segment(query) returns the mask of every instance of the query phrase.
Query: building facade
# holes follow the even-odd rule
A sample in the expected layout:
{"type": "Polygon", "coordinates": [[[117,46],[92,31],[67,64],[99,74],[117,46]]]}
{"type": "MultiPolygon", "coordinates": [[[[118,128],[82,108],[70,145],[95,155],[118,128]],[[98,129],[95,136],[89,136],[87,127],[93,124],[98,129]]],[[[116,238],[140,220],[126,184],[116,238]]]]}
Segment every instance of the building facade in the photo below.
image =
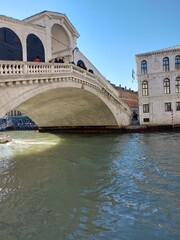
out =
{"type": "Polygon", "coordinates": [[[138,109],[138,92],[127,88],[126,87],[118,86],[113,85],[114,87],[117,91],[119,95],[119,96],[123,101],[125,103],[133,110],[136,109],[138,109]]]}
{"type": "Polygon", "coordinates": [[[138,84],[139,112],[139,119],[141,125],[180,125],[180,46],[176,46],[169,48],[155,51],[136,55],[136,69],[138,84]]]}
{"type": "Polygon", "coordinates": [[[128,87],[122,87],[121,85],[117,86],[115,84],[111,84],[116,90],[118,92],[119,98],[121,98],[124,103],[131,109],[132,113],[132,120],[131,124],[136,125],[138,124],[139,126],[139,107],[138,96],[138,92],[127,88],[128,87]]]}

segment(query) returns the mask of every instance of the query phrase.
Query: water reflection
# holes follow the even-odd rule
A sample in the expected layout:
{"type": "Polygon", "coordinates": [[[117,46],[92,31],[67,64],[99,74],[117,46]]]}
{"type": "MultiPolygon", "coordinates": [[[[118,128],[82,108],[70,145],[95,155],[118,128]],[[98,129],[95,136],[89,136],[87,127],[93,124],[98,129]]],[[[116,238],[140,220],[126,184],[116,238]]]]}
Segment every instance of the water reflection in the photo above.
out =
{"type": "Polygon", "coordinates": [[[71,240],[78,239],[104,239],[134,239],[153,239],[173,240],[178,239],[180,233],[178,229],[179,219],[178,213],[179,207],[179,156],[180,150],[178,145],[180,134],[137,134],[115,135],[64,135],[42,134],[34,132],[13,132],[13,142],[6,145],[1,145],[0,170],[0,239],[22,240],[27,239],[39,240],[54,239],[71,240]]]}

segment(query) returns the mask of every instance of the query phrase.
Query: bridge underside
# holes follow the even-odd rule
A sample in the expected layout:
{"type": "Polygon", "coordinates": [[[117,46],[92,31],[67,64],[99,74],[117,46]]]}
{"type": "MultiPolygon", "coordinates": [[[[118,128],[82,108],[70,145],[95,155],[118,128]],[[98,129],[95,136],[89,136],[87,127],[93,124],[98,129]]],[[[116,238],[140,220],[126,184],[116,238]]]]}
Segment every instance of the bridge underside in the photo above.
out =
{"type": "Polygon", "coordinates": [[[118,127],[117,123],[112,113],[103,101],[93,94],[83,89],[73,88],[60,88],[51,90],[47,92],[42,93],[24,102],[16,108],[28,116],[36,123],[39,128],[45,128],[76,127],[96,127],[100,126],[111,127],[118,127]]]}

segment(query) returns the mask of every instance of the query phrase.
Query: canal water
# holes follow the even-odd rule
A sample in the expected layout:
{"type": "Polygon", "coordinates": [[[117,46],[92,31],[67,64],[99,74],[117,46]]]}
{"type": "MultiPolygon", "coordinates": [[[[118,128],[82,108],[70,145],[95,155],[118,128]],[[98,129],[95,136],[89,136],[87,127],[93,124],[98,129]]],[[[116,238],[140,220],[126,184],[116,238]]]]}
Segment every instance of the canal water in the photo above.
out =
{"type": "Polygon", "coordinates": [[[34,131],[14,132],[8,133],[13,137],[13,141],[4,145],[0,145],[0,240],[145,240],[173,240],[180,239],[180,161],[180,133],[161,133],[105,134],[61,134],[39,133],[34,131]]]}

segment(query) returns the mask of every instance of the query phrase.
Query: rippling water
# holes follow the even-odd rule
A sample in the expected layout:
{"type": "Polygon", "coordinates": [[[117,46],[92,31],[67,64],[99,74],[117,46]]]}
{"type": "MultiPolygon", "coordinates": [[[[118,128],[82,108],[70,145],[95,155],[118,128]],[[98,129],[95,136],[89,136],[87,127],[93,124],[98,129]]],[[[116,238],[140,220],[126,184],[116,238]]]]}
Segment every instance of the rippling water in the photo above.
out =
{"type": "Polygon", "coordinates": [[[180,163],[180,133],[139,134],[105,135],[79,135],[73,134],[57,135],[45,133],[29,132],[10,132],[13,137],[13,142],[0,146],[0,240],[7,240],[117,240],[173,240],[180,239],[180,217],[179,213],[180,207],[179,201],[180,163]]]}

